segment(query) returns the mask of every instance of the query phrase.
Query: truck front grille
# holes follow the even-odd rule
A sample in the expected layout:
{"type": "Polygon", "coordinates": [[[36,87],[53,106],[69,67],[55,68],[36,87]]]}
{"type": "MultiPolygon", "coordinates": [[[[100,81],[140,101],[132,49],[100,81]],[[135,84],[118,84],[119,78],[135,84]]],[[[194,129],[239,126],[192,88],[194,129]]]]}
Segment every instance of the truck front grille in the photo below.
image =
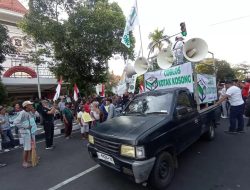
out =
{"type": "Polygon", "coordinates": [[[106,140],[95,137],[94,138],[95,143],[94,143],[96,147],[97,148],[102,151],[113,154],[119,154],[120,150],[120,144],[118,143],[113,142],[106,140]]]}

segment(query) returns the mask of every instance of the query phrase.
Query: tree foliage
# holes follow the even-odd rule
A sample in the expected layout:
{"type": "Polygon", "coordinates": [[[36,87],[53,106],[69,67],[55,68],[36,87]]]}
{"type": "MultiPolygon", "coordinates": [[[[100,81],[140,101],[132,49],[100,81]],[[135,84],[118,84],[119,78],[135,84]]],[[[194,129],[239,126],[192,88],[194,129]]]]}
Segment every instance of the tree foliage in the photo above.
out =
{"type": "Polygon", "coordinates": [[[234,71],[231,67],[229,63],[224,60],[216,60],[216,65],[217,71],[216,75],[217,77],[217,81],[221,81],[226,80],[235,79],[236,77],[234,71]]]}
{"type": "MultiPolygon", "coordinates": [[[[6,27],[0,24],[0,71],[2,70],[2,66],[1,65],[5,60],[5,56],[8,54],[10,54],[15,52],[15,48],[12,44],[10,39],[8,35],[8,31],[6,27]]],[[[0,74],[1,76],[1,71],[0,74]]]]}
{"type": "Polygon", "coordinates": [[[214,64],[213,61],[213,59],[206,59],[202,61],[201,62],[196,64],[196,72],[200,74],[214,74],[215,70],[215,68],[213,64],[214,64]]]}
{"type": "Polygon", "coordinates": [[[156,29],[152,32],[149,34],[149,38],[151,41],[149,45],[149,49],[153,49],[152,50],[153,53],[156,48],[158,51],[162,51],[161,50],[163,46],[163,42],[161,40],[163,39],[164,35],[164,29],[160,30],[158,28],[156,29]]]}
{"type": "MultiPolygon", "coordinates": [[[[6,27],[0,24],[0,76],[3,69],[2,65],[1,65],[5,60],[6,55],[13,53],[15,53],[15,48],[12,44],[10,39],[8,35],[8,31],[6,27]]],[[[5,88],[2,82],[0,77],[0,104],[4,102],[7,97],[7,93],[5,88]]]]}
{"type": "Polygon", "coordinates": [[[133,59],[134,39],[131,35],[133,40],[131,49],[126,48],[121,42],[122,37],[125,24],[125,18],[121,9],[117,3],[109,3],[108,0],[88,1],[84,1],[81,5],[80,1],[58,0],[33,0],[29,2],[30,12],[25,17],[20,25],[23,30],[37,41],[37,43],[52,47],[51,55],[54,55],[55,61],[52,65],[52,70],[58,77],[62,76],[64,80],[73,83],[78,83],[79,88],[92,88],[93,85],[107,81],[108,67],[108,60],[115,54],[120,54],[125,57],[133,59]],[[60,14],[63,9],[68,16],[67,20],[60,19],[60,14]]]}
{"type": "Polygon", "coordinates": [[[246,80],[244,79],[248,78],[248,74],[250,73],[250,65],[248,64],[242,64],[244,63],[237,65],[233,67],[234,72],[237,79],[242,80],[246,80]]]}
{"type": "Polygon", "coordinates": [[[3,84],[1,80],[0,81],[0,105],[5,102],[5,101],[7,97],[7,92],[4,85],[3,84]]]}
{"type": "Polygon", "coordinates": [[[213,59],[209,58],[210,59],[205,59],[205,60],[197,64],[196,68],[196,72],[202,74],[214,74],[212,73],[216,72],[216,77],[217,81],[222,81],[226,80],[235,79],[236,78],[234,69],[233,69],[229,63],[224,60],[221,60],[215,59],[215,68],[213,65],[213,59]]]}
{"type": "Polygon", "coordinates": [[[108,75],[107,79],[108,77],[108,79],[106,83],[105,84],[105,90],[106,94],[110,95],[114,95],[113,94],[112,88],[117,86],[119,82],[121,79],[121,77],[116,75],[112,72],[110,73],[109,71],[108,75]]]}
{"type": "MultiPolygon", "coordinates": [[[[150,42],[148,46],[148,48],[151,53],[155,53],[155,50],[157,54],[158,53],[162,50],[163,46],[164,45],[162,40],[164,36],[164,29],[160,30],[158,28],[156,29],[152,32],[149,35],[150,42]]],[[[160,68],[157,63],[156,55],[155,57],[154,55],[151,59],[151,64],[150,62],[151,67],[148,69],[151,71],[159,70],[160,68]]]]}

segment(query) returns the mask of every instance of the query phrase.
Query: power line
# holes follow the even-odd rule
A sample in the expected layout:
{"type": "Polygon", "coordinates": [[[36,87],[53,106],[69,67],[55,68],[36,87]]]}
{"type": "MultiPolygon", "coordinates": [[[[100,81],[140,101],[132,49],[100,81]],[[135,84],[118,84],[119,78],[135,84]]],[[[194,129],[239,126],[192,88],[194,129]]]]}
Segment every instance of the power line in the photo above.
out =
{"type": "Polygon", "coordinates": [[[250,15],[246,15],[248,16],[243,16],[235,18],[229,19],[230,20],[225,20],[220,22],[209,25],[209,26],[213,26],[223,24],[225,23],[234,21],[242,19],[249,17],[250,17],[250,15]]]}

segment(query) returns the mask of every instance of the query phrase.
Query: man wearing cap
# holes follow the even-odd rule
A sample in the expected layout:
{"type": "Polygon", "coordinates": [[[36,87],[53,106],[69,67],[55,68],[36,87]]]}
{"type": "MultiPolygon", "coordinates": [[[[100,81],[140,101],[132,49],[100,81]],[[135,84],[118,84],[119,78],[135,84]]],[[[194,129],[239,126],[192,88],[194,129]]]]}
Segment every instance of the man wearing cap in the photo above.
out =
{"type": "Polygon", "coordinates": [[[44,121],[43,120],[45,134],[46,150],[48,150],[53,149],[53,145],[54,131],[54,115],[56,111],[56,109],[54,107],[50,108],[49,105],[48,101],[44,100],[42,102],[42,108],[41,113],[43,117],[44,121]]]}
{"type": "Polygon", "coordinates": [[[241,89],[238,87],[234,85],[233,81],[226,81],[225,84],[227,90],[225,95],[219,99],[220,100],[216,103],[219,105],[220,104],[228,98],[230,105],[231,105],[230,110],[230,126],[228,131],[224,131],[231,134],[234,133],[243,133],[244,131],[244,121],[243,117],[244,109],[244,102],[242,98],[241,89]],[[236,121],[238,121],[238,128],[236,128],[236,121]]]}
{"type": "Polygon", "coordinates": [[[31,111],[33,107],[33,103],[29,101],[26,101],[22,103],[23,109],[19,114],[18,116],[14,121],[14,125],[18,127],[19,128],[19,132],[23,141],[24,152],[23,153],[23,167],[26,168],[31,167],[31,165],[29,162],[31,154],[31,135],[30,128],[31,130],[30,120],[33,116],[31,115],[31,111]]]}

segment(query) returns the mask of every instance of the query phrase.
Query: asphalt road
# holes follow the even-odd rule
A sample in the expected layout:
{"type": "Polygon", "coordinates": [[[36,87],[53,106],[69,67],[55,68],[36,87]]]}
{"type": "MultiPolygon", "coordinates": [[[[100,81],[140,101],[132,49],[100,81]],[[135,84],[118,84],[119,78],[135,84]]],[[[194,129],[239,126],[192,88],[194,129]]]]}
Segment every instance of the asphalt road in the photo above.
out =
{"type": "MultiPolygon", "coordinates": [[[[48,189],[55,190],[57,186],[61,190],[79,190],[83,189],[90,190],[146,190],[149,188],[138,185],[118,174],[112,171],[97,166],[89,157],[87,152],[86,141],[80,140],[80,135],[77,131],[71,140],[66,140],[62,137],[57,137],[55,141],[56,148],[53,150],[44,150],[44,142],[38,143],[38,152],[41,157],[41,162],[36,168],[23,169],[21,166],[21,159],[22,149],[14,150],[10,152],[0,154],[0,162],[4,162],[8,164],[6,167],[0,168],[0,190],[43,190],[48,189]]],[[[216,139],[211,142],[200,140],[194,144],[179,156],[179,168],[177,169],[175,177],[168,190],[250,190],[250,128],[247,128],[245,134],[230,135],[223,132],[228,125],[228,120],[222,120],[221,125],[217,130],[216,139]]]]}

